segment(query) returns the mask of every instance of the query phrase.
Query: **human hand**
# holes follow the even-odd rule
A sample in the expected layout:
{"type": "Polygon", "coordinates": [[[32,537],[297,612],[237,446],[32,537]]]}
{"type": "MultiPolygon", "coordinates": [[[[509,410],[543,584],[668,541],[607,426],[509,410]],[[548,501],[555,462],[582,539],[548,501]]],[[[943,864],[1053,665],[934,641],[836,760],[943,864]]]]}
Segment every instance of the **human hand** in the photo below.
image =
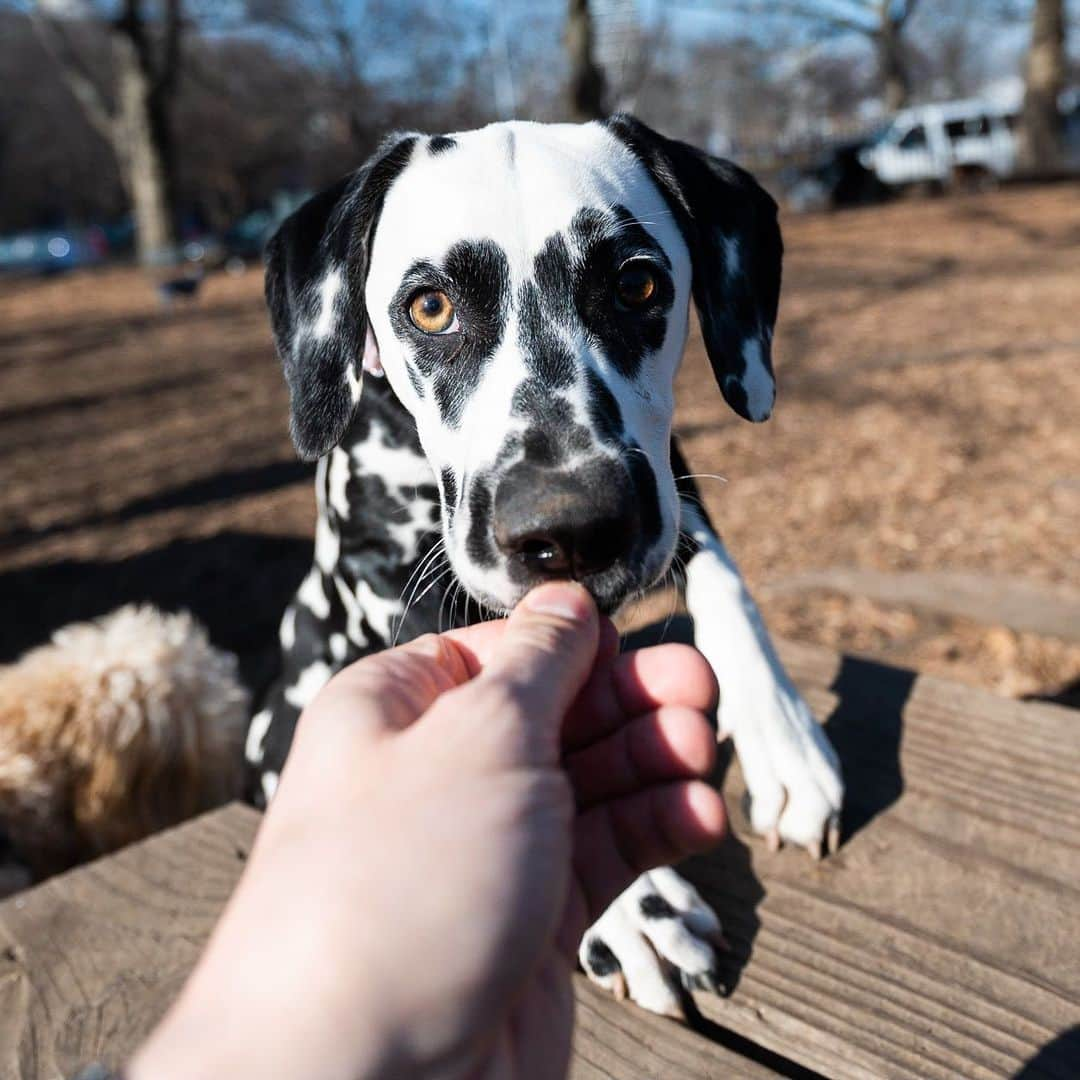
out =
{"type": "Polygon", "coordinates": [[[199,966],[174,1009],[131,1064],[133,1080],[227,1075],[319,1078],[371,1076],[563,1076],[568,1059],[574,1007],[570,977],[582,932],[641,871],[713,846],[725,829],[721,798],[695,777],[709,772],[716,744],[702,713],[716,701],[714,676],[696,651],[675,644],[617,657],[617,635],[578,586],[558,584],[531,592],[509,619],[421,639],[356,663],[333,679],[303,715],[286,768],[241,882],[199,966]]]}

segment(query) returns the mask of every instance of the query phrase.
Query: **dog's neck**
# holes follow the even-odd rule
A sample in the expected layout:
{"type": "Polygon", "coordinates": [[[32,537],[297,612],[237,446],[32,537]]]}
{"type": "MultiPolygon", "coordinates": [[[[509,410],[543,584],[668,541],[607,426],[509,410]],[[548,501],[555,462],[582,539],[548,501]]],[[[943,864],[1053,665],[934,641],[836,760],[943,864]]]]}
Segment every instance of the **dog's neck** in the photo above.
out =
{"type": "Polygon", "coordinates": [[[315,562],[331,585],[329,618],[355,651],[367,652],[441,628],[479,618],[477,611],[464,612],[465,599],[453,596],[457,582],[441,553],[441,508],[436,478],[420,444],[413,419],[384,378],[367,378],[356,413],[343,440],[320,462],[317,479],[318,515],[315,562]]]}

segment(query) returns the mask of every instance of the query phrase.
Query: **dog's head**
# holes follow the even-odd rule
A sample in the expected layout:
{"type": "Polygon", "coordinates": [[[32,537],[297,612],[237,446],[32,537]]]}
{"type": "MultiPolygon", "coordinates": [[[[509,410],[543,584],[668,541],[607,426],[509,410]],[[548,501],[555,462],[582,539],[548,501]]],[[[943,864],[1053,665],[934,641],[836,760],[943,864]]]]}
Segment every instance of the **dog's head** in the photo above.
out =
{"type": "Polygon", "coordinates": [[[720,390],[734,410],[749,420],[766,420],[775,399],[770,347],[780,285],[781,243],[775,204],[745,171],[681,143],[663,137],[628,115],[578,126],[507,123],[452,136],[395,135],[357,172],[311,200],[284,223],[267,248],[267,298],[291,393],[293,438],[303,457],[325,455],[343,436],[359,401],[364,373],[384,377],[412,416],[441,490],[445,545],[457,577],[476,598],[496,609],[508,609],[532,584],[550,577],[575,577],[610,611],[665,573],[675,548],[679,510],[669,458],[674,379],[685,344],[691,295],[720,390]]]}

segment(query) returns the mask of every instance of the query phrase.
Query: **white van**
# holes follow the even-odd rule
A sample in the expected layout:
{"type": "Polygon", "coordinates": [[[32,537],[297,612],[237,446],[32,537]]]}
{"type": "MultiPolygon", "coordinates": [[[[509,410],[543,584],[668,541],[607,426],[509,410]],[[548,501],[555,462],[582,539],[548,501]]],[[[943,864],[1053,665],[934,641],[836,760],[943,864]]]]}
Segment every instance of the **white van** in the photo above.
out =
{"type": "Polygon", "coordinates": [[[922,106],[901,110],[875,141],[860,151],[858,160],[886,185],[934,184],[947,185],[957,182],[987,181],[1007,177],[1015,171],[1017,162],[1017,141],[1015,133],[1019,114],[1019,103],[1011,106],[987,100],[971,99],[922,106]]]}

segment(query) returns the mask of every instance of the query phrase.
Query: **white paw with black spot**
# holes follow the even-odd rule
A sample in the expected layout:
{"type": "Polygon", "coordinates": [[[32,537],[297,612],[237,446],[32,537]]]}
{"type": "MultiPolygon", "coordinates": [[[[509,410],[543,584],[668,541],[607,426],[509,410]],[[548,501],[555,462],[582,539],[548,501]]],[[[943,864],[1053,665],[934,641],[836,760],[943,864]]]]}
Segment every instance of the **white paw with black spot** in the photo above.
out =
{"type": "Polygon", "coordinates": [[[642,874],[607,910],[586,933],[579,949],[579,960],[588,977],[620,998],[629,998],[648,1011],[683,1018],[680,987],[721,992],[722,982],[718,971],[716,949],[724,946],[719,919],[693,886],[672,869],[664,868],[642,874]]]}

